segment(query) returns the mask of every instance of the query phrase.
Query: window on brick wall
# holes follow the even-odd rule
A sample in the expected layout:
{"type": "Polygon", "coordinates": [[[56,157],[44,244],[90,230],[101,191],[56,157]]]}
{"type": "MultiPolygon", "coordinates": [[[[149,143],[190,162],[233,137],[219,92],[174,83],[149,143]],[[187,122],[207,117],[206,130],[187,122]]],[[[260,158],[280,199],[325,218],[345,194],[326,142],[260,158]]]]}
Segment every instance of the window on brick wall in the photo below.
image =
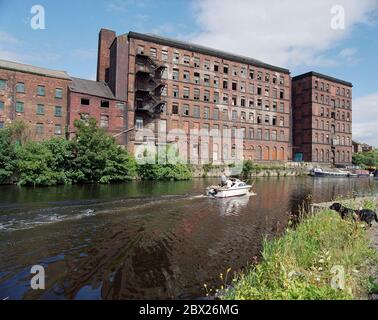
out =
{"type": "Polygon", "coordinates": [[[210,75],[204,75],[204,85],[208,87],[210,86],[210,75]]]}
{"type": "Polygon", "coordinates": [[[42,123],[37,123],[36,126],[36,133],[39,134],[43,134],[44,132],[44,124],[42,123]]]}
{"type": "Polygon", "coordinates": [[[55,91],[55,98],[60,99],[64,98],[63,97],[63,89],[59,88],[56,88],[55,91]]]}
{"type": "Polygon", "coordinates": [[[200,89],[196,88],[194,90],[194,100],[200,100],[200,89]]]}
{"type": "Polygon", "coordinates": [[[173,55],[173,63],[179,63],[180,57],[179,53],[178,52],[174,52],[173,55]]]}
{"type": "Polygon", "coordinates": [[[164,62],[168,61],[168,51],[166,50],[162,50],[162,61],[166,61],[164,62]]]}
{"type": "Polygon", "coordinates": [[[204,100],[205,102],[209,102],[210,100],[210,92],[209,91],[205,91],[204,94],[204,100]]]}
{"type": "Polygon", "coordinates": [[[103,128],[108,128],[109,126],[109,116],[107,115],[101,115],[100,120],[100,127],[103,128]]]}
{"type": "Polygon", "coordinates": [[[178,82],[179,78],[179,69],[173,69],[172,78],[172,80],[177,80],[178,82]]]}
{"type": "Polygon", "coordinates": [[[45,96],[45,86],[42,85],[38,85],[37,90],[37,95],[40,96],[45,96]]]}
{"type": "Polygon", "coordinates": [[[178,115],[179,113],[179,106],[177,104],[173,104],[172,107],[172,114],[178,115]]]}
{"type": "Polygon", "coordinates": [[[57,117],[61,117],[62,115],[62,107],[60,106],[55,106],[54,115],[57,117]]]}
{"type": "Polygon", "coordinates": [[[24,111],[24,103],[22,102],[16,102],[16,112],[19,113],[25,112],[24,111]]]}
{"type": "Polygon", "coordinates": [[[196,72],[194,74],[194,83],[196,84],[200,84],[200,74],[196,72]]]}
{"type": "Polygon", "coordinates": [[[81,105],[88,106],[90,105],[90,99],[86,98],[81,98],[81,105]]]}
{"type": "Polygon", "coordinates": [[[224,74],[228,74],[229,68],[229,66],[228,65],[224,65],[223,68],[223,72],[224,74]]]}
{"type": "Polygon", "coordinates": [[[210,61],[209,60],[205,60],[204,65],[204,69],[209,71],[210,69],[210,61]]]}
{"type": "Polygon", "coordinates": [[[219,88],[219,77],[214,77],[214,86],[215,88],[219,88]]]}
{"type": "Polygon", "coordinates": [[[44,115],[45,113],[45,109],[44,105],[40,104],[38,104],[37,107],[37,112],[36,110],[37,115],[44,115]]]}
{"type": "Polygon", "coordinates": [[[89,119],[89,114],[87,113],[80,113],[80,120],[84,122],[87,122],[89,119]]]}
{"type": "Polygon", "coordinates": [[[183,73],[183,79],[185,82],[189,82],[190,80],[190,72],[185,70],[183,73]]]}
{"type": "Polygon", "coordinates": [[[0,79],[0,90],[5,90],[6,89],[7,81],[4,79],[0,79]]]}
{"type": "Polygon", "coordinates": [[[3,111],[4,109],[4,102],[2,101],[0,101],[0,111],[3,111]]]}
{"type": "Polygon", "coordinates": [[[105,100],[102,100],[101,103],[101,108],[109,108],[109,101],[105,100]]]}
{"type": "Polygon", "coordinates": [[[173,86],[173,97],[175,98],[179,98],[179,87],[177,86],[173,86]]]}
{"type": "Polygon", "coordinates": [[[204,113],[203,118],[205,119],[209,119],[210,113],[210,109],[207,107],[204,108],[204,113]]]}
{"type": "Polygon", "coordinates": [[[185,99],[189,99],[190,93],[190,89],[188,87],[184,87],[183,90],[183,98],[185,99]]]}
{"type": "Polygon", "coordinates": [[[54,131],[55,135],[61,135],[62,133],[62,126],[60,124],[56,124],[55,126],[55,130],[54,131]]]}
{"type": "Polygon", "coordinates": [[[215,108],[213,114],[213,119],[215,120],[219,120],[219,109],[217,108],[215,108]]]}
{"type": "Polygon", "coordinates": [[[194,67],[196,68],[200,68],[200,58],[196,57],[194,59],[194,67]]]}
{"type": "Polygon", "coordinates": [[[183,115],[185,116],[189,116],[189,105],[184,105],[183,108],[182,112],[183,110],[183,115]]]}
{"type": "Polygon", "coordinates": [[[217,103],[218,105],[219,101],[219,92],[214,92],[214,101],[213,99],[214,103],[217,103]]]}
{"type": "Polygon", "coordinates": [[[198,118],[200,118],[200,107],[198,106],[194,106],[193,111],[193,117],[198,118]]]}
{"type": "Polygon", "coordinates": [[[186,55],[184,55],[184,59],[183,60],[184,64],[189,65],[190,63],[190,56],[186,55]]]}
{"type": "Polygon", "coordinates": [[[219,72],[219,64],[220,63],[216,62],[214,64],[214,72],[219,72]]]}
{"type": "Polygon", "coordinates": [[[25,93],[25,84],[22,82],[20,82],[16,84],[16,92],[19,93],[25,93]]]}

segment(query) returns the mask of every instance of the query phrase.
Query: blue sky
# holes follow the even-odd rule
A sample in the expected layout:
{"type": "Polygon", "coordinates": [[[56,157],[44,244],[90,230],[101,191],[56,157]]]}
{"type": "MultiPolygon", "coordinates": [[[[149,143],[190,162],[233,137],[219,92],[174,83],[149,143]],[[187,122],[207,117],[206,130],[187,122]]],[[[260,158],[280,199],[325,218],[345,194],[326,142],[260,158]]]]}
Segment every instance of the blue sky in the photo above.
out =
{"type": "Polygon", "coordinates": [[[99,28],[108,28],[114,30],[119,34],[130,30],[146,33],[152,33],[195,42],[232,52],[246,55],[290,69],[294,75],[312,70],[350,81],[354,83],[355,124],[354,128],[356,137],[378,146],[378,46],[378,0],[340,0],[336,2],[345,6],[346,30],[336,31],[330,29],[329,22],[332,17],[329,11],[334,4],[333,0],[320,0],[313,4],[299,0],[233,0],[187,0],[68,0],[64,1],[44,0],[0,0],[0,58],[14,60],[49,68],[65,70],[74,76],[93,79],[96,72],[97,48],[97,40],[99,28]],[[30,27],[31,7],[39,3],[45,8],[46,18],[46,30],[34,30],[30,27]]]}

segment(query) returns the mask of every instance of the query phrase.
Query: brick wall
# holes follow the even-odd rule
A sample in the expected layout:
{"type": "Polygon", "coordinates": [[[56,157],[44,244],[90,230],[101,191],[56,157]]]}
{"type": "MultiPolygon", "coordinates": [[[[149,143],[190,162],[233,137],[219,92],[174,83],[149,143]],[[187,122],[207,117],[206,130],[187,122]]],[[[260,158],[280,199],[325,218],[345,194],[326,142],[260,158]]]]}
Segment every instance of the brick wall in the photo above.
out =
{"type": "Polygon", "coordinates": [[[60,136],[65,137],[67,121],[67,91],[70,80],[52,78],[39,75],[15,71],[0,69],[0,79],[6,80],[6,90],[0,90],[0,102],[4,102],[4,108],[0,110],[0,121],[6,125],[15,120],[21,120],[27,124],[31,138],[37,140],[44,140],[56,136],[60,136]],[[24,83],[24,93],[16,92],[16,87],[17,83],[24,83]],[[38,95],[38,86],[45,86],[45,96],[38,95]],[[16,103],[23,103],[23,112],[16,112],[16,103]],[[62,98],[55,98],[57,88],[62,90],[62,98]],[[56,114],[56,107],[60,107],[60,114],[56,114]],[[38,105],[44,106],[38,110],[38,105]],[[41,111],[42,114],[38,114],[37,111],[41,111]]]}

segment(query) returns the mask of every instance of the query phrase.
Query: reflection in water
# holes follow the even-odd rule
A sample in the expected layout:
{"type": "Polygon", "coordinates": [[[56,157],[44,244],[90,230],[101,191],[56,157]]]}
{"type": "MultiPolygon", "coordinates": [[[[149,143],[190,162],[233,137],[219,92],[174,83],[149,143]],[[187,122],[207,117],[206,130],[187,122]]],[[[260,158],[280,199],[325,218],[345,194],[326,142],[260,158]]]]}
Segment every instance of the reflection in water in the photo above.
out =
{"type": "Polygon", "coordinates": [[[254,187],[255,196],[225,199],[213,199],[202,196],[205,187],[212,184],[215,180],[195,180],[191,182],[163,183],[140,182],[107,186],[76,186],[57,188],[31,189],[20,189],[16,187],[0,187],[0,298],[21,299],[130,299],[194,298],[203,296],[203,283],[219,288],[219,274],[230,268],[238,270],[246,266],[259,253],[263,236],[271,237],[282,232],[286,226],[290,212],[295,212],[305,199],[311,196],[315,202],[328,201],[338,196],[376,194],[378,181],[367,179],[315,179],[307,178],[280,178],[258,179],[254,187]],[[30,266],[40,264],[46,267],[47,280],[45,293],[29,290],[30,266]]]}

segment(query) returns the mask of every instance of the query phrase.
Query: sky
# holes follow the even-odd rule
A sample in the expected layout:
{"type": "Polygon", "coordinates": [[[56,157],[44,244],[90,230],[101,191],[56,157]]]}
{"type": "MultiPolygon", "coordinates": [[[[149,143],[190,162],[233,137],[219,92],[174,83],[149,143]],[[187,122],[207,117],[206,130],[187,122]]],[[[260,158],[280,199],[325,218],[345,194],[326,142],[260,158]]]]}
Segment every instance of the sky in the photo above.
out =
{"type": "Polygon", "coordinates": [[[368,143],[378,147],[378,0],[320,0],[314,1],[292,0],[109,0],[67,0],[63,1],[49,0],[0,0],[0,59],[12,60],[43,67],[67,71],[72,76],[95,79],[97,60],[98,31],[102,28],[108,28],[122,34],[131,31],[156,34],[201,44],[233,53],[245,55],[272,64],[290,69],[293,76],[310,71],[315,71],[345,80],[353,83],[353,130],[354,140],[368,143]],[[45,15],[45,29],[32,29],[35,13],[30,12],[34,5],[43,6],[45,15]]]}

